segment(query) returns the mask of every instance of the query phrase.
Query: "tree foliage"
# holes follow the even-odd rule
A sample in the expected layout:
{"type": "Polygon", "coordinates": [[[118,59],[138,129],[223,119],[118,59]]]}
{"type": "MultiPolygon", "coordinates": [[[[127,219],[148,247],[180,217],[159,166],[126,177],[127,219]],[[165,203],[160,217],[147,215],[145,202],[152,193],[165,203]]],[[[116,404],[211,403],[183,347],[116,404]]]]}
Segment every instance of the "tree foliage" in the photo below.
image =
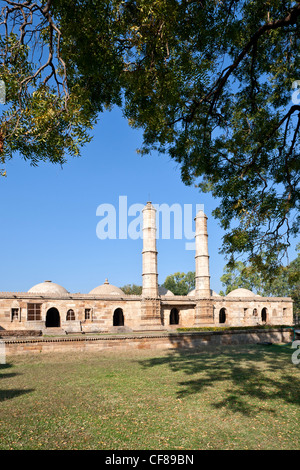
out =
{"type": "Polygon", "coordinates": [[[91,132],[100,112],[114,104],[120,104],[120,84],[118,78],[118,65],[113,51],[108,47],[113,38],[109,33],[110,2],[100,2],[95,6],[95,2],[47,1],[14,1],[6,0],[2,2],[0,18],[0,78],[4,81],[6,89],[6,105],[2,107],[0,126],[0,158],[2,162],[2,173],[5,172],[5,162],[17,153],[34,165],[42,161],[64,164],[68,155],[78,156],[82,146],[91,140],[91,132]],[[104,15],[106,21],[100,21],[104,15]]]}
{"type": "Polygon", "coordinates": [[[91,0],[21,1],[3,0],[1,15],[1,57],[0,74],[7,86],[7,104],[0,120],[0,155],[3,163],[17,151],[34,164],[41,160],[63,163],[67,154],[79,155],[81,146],[90,140],[90,131],[101,111],[114,105],[121,106],[132,127],[143,129],[144,141],[140,151],[144,154],[156,150],[167,154],[180,165],[183,182],[209,192],[219,203],[214,213],[225,231],[223,251],[230,261],[244,255],[262,271],[265,266],[272,270],[279,264],[278,254],[286,251],[291,237],[299,233],[299,149],[300,103],[293,87],[299,77],[300,2],[288,0],[217,0],[209,1],[187,0],[91,0]]]}
{"type": "Polygon", "coordinates": [[[137,285],[133,284],[127,284],[120,288],[126,295],[141,295],[142,293],[142,286],[137,285]]]}
{"type": "Polygon", "coordinates": [[[191,272],[185,273],[177,272],[173,274],[168,276],[167,276],[164,282],[163,287],[169,290],[175,295],[186,295],[195,288],[195,273],[191,272]]]}

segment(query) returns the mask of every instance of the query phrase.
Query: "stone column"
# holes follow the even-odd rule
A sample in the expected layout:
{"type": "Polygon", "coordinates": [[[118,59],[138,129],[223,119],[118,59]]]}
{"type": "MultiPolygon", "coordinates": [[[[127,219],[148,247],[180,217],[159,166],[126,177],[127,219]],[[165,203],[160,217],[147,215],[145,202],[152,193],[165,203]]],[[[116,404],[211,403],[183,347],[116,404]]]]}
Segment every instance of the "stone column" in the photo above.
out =
{"type": "Polygon", "coordinates": [[[156,210],[149,201],[143,210],[143,249],[142,253],[143,261],[143,283],[141,307],[141,329],[156,330],[162,328],[161,309],[161,302],[159,297],[158,288],[157,256],[156,243],[156,210]]]}
{"type": "Polygon", "coordinates": [[[196,247],[195,258],[195,293],[196,297],[210,297],[210,278],[209,265],[208,244],[207,221],[207,217],[201,209],[197,214],[195,220],[195,243],[196,247]]]}
{"type": "Polygon", "coordinates": [[[201,209],[197,214],[195,220],[195,243],[196,247],[195,254],[195,295],[196,299],[195,314],[195,326],[211,325],[214,324],[213,313],[213,305],[211,300],[210,279],[208,247],[207,217],[201,209]]]}
{"type": "Polygon", "coordinates": [[[143,285],[142,296],[145,298],[158,298],[158,284],[157,261],[156,238],[156,210],[149,201],[143,210],[143,249],[142,253],[143,257],[143,285]]]}

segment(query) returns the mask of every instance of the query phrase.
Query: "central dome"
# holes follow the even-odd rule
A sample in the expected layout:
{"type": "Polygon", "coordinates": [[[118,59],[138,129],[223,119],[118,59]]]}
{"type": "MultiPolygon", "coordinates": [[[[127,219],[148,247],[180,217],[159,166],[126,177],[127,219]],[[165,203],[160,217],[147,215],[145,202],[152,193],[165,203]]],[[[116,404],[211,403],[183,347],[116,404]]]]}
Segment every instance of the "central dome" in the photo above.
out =
{"type": "Polygon", "coordinates": [[[113,285],[110,285],[107,279],[103,282],[105,283],[95,288],[89,292],[89,294],[96,295],[106,295],[121,296],[125,295],[123,291],[119,288],[113,285]]]}
{"type": "Polygon", "coordinates": [[[28,293],[45,294],[58,294],[60,295],[69,293],[65,288],[51,281],[45,281],[42,283],[40,283],[34,286],[30,289],[29,289],[28,293]]]}

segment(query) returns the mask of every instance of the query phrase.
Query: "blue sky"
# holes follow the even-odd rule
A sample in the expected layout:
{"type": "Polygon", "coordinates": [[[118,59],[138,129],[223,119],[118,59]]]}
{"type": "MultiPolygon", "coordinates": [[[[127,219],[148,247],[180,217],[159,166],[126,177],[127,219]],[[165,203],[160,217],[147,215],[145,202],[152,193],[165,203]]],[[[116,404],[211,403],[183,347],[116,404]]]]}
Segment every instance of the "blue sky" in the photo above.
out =
{"type": "MultiPolygon", "coordinates": [[[[135,152],[142,140],[142,132],[131,129],[119,110],[115,109],[102,115],[94,131],[94,140],[84,148],[80,158],[70,158],[64,167],[43,163],[34,168],[20,158],[16,158],[7,164],[7,177],[0,180],[1,214],[1,252],[0,291],[25,292],[34,285],[45,280],[51,280],[65,287],[68,291],[87,293],[108,278],[110,283],[119,286],[132,283],[142,285],[142,239],[98,239],[96,229],[100,219],[95,213],[100,204],[113,204],[118,214],[119,196],[126,196],[128,207],[135,203],[146,204],[149,199],[155,204],[191,204],[196,211],[196,204],[204,204],[204,210],[208,218],[211,288],[218,292],[222,287],[220,280],[225,262],[224,258],[219,254],[223,233],[211,213],[218,203],[208,194],[201,194],[197,188],[185,186],[181,181],[179,167],[166,156],[156,154],[142,157],[135,152]]],[[[167,275],[178,271],[183,272],[194,271],[194,252],[186,249],[186,239],[175,240],[171,229],[171,240],[157,239],[159,283],[163,283],[167,275]]],[[[134,218],[128,216],[128,223],[134,218]]]]}

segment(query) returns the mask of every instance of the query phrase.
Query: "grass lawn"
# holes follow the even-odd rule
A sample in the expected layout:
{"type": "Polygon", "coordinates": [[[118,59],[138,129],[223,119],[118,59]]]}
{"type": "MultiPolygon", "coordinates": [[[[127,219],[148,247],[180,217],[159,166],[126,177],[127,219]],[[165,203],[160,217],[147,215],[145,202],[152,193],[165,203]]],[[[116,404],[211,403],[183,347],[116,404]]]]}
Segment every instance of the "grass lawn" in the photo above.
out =
{"type": "Polygon", "coordinates": [[[110,352],[52,354],[17,356],[7,359],[7,364],[0,366],[0,449],[151,449],[155,450],[236,449],[299,449],[300,385],[300,366],[293,365],[291,361],[292,350],[289,345],[246,345],[219,348],[213,351],[152,351],[110,352]]]}

